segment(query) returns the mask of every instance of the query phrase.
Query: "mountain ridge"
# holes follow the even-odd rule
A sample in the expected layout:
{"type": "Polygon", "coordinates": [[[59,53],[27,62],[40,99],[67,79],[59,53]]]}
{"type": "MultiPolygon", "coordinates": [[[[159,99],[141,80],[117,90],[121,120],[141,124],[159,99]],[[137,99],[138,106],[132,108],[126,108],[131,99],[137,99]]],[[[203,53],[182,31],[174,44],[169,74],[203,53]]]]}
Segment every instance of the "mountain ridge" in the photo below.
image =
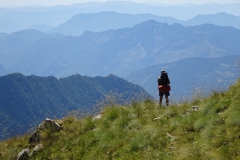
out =
{"type": "Polygon", "coordinates": [[[187,21],[185,21],[185,25],[194,25],[206,23],[209,23],[221,26],[230,26],[234,27],[238,29],[240,29],[239,23],[240,17],[240,16],[236,16],[223,12],[219,12],[221,13],[218,13],[210,15],[209,14],[203,15],[198,15],[187,21]]]}
{"type": "Polygon", "coordinates": [[[179,22],[180,21],[170,17],[165,17],[157,16],[149,14],[126,14],[122,13],[120,14],[116,12],[97,12],[99,13],[83,14],[83,13],[76,15],[74,15],[71,19],[57,27],[51,29],[46,33],[60,33],[65,35],[69,35],[78,36],[84,33],[84,31],[101,32],[108,30],[113,30],[132,27],[137,24],[148,20],[154,19],[163,22],[167,22],[171,24],[175,22],[179,22]],[[115,20],[118,19],[117,21],[115,20]]]}
{"type": "Polygon", "coordinates": [[[77,74],[64,78],[58,79],[52,76],[46,77],[41,77],[33,75],[25,76],[19,73],[15,73],[0,77],[0,113],[2,116],[0,118],[0,126],[4,126],[0,130],[0,139],[5,139],[13,136],[20,135],[27,132],[31,127],[36,125],[46,118],[60,118],[67,115],[70,111],[77,110],[82,114],[92,114],[100,109],[102,104],[100,103],[110,103],[111,99],[109,96],[115,97],[116,103],[122,104],[131,102],[132,99],[139,100],[146,98],[154,99],[154,98],[141,87],[116,76],[111,75],[106,77],[94,77],[94,78],[83,76],[77,74]]]}
{"type": "Polygon", "coordinates": [[[139,23],[150,20],[154,20],[158,22],[167,23],[171,25],[175,23],[178,23],[185,26],[189,26],[199,25],[203,24],[208,23],[221,26],[230,26],[235,28],[240,29],[240,19],[239,17],[222,12],[210,15],[198,15],[187,21],[183,21],[170,17],[157,16],[152,14],[131,14],[111,12],[99,12],[97,13],[92,13],[84,14],[82,13],[74,16],[69,20],[54,28],[50,29],[47,33],[60,33],[66,35],[78,36],[83,34],[87,30],[94,32],[100,32],[112,29],[116,30],[117,29],[133,27],[139,23]]]}
{"type": "Polygon", "coordinates": [[[239,9],[240,3],[232,4],[208,4],[193,6],[168,6],[166,7],[152,6],[136,3],[125,2],[117,1],[114,2],[96,3],[86,3],[74,5],[66,6],[58,6],[36,7],[8,8],[0,8],[2,15],[0,18],[0,31],[9,33],[20,30],[28,28],[28,27],[39,23],[49,25],[55,27],[63,23],[68,20],[73,16],[80,13],[93,13],[105,11],[113,11],[121,13],[140,14],[149,13],[154,15],[163,16],[168,16],[176,18],[182,20],[186,20],[190,19],[199,14],[213,14],[221,12],[225,12],[231,14],[239,16],[240,14],[239,9]]]}
{"type": "Polygon", "coordinates": [[[185,27],[179,24],[168,25],[167,23],[162,23],[151,20],[138,24],[131,28],[127,28],[116,30],[110,30],[102,32],[93,32],[87,31],[81,36],[55,36],[51,35],[40,40],[22,53],[20,58],[12,65],[7,67],[7,62],[11,61],[15,55],[12,53],[0,55],[4,61],[0,61],[9,73],[16,72],[20,72],[24,74],[36,74],[42,76],[53,75],[57,77],[62,77],[77,73],[84,75],[93,76],[99,75],[104,76],[113,73],[119,76],[123,76],[140,69],[151,65],[177,61],[179,59],[192,57],[213,58],[239,54],[239,44],[240,30],[230,27],[220,27],[215,25],[207,24],[195,26],[185,27]]]}

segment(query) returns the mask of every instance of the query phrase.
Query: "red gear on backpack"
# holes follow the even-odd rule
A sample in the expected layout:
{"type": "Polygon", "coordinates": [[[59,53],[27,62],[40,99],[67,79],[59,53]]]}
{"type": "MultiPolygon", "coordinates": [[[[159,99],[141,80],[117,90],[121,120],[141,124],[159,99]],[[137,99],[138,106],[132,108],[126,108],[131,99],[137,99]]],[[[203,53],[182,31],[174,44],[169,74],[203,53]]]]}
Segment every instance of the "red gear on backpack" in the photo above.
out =
{"type": "Polygon", "coordinates": [[[159,91],[164,92],[172,90],[171,89],[170,85],[161,85],[158,87],[159,91]]]}

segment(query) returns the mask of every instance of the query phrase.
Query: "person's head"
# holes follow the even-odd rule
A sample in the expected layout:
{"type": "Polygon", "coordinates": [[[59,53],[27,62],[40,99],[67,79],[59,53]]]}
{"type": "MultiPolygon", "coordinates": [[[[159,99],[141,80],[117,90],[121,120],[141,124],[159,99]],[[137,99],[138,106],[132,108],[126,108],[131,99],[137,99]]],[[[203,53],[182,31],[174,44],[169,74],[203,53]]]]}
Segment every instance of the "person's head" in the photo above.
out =
{"type": "Polygon", "coordinates": [[[161,74],[165,73],[165,70],[161,70],[161,74]]]}

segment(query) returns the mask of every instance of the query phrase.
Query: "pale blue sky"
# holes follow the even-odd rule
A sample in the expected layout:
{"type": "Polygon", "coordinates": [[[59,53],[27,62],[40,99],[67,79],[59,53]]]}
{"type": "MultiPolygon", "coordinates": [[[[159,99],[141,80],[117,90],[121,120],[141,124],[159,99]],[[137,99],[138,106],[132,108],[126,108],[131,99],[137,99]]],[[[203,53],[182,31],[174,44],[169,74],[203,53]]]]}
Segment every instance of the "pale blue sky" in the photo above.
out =
{"type": "MultiPolygon", "coordinates": [[[[108,0],[0,0],[0,6],[14,6],[33,5],[67,5],[76,3],[93,2],[105,2],[108,0]]],[[[155,3],[174,4],[182,4],[193,3],[197,4],[210,3],[240,3],[240,0],[131,0],[129,1],[140,3],[155,3]]]]}

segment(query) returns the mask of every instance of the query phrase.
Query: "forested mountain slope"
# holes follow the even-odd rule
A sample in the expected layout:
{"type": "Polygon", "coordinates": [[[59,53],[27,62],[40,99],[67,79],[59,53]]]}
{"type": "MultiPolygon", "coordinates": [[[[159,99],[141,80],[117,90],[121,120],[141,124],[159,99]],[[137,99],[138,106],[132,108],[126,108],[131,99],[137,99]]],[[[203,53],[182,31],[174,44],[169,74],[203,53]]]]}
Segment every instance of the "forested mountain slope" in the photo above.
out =
{"type": "Polygon", "coordinates": [[[141,87],[118,77],[114,75],[110,75],[106,77],[94,77],[94,78],[78,75],[74,75],[64,78],[58,79],[52,76],[48,77],[39,77],[34,75],[27,76],[17,73],[12,74],[0,77],[0,139],[4,139],[8,137],[14,136],[25,133],[32,127],[38,125],[44,118],[60,118],[66,116],[70,111],[77,110],[82,114],[90,114],[95,112],[100,109],[101,105],[105,103],[110,103],[113,97],[118,103],[122,104],[130,102],[133,100],[141,100],[151,96],[141,87]]]}

